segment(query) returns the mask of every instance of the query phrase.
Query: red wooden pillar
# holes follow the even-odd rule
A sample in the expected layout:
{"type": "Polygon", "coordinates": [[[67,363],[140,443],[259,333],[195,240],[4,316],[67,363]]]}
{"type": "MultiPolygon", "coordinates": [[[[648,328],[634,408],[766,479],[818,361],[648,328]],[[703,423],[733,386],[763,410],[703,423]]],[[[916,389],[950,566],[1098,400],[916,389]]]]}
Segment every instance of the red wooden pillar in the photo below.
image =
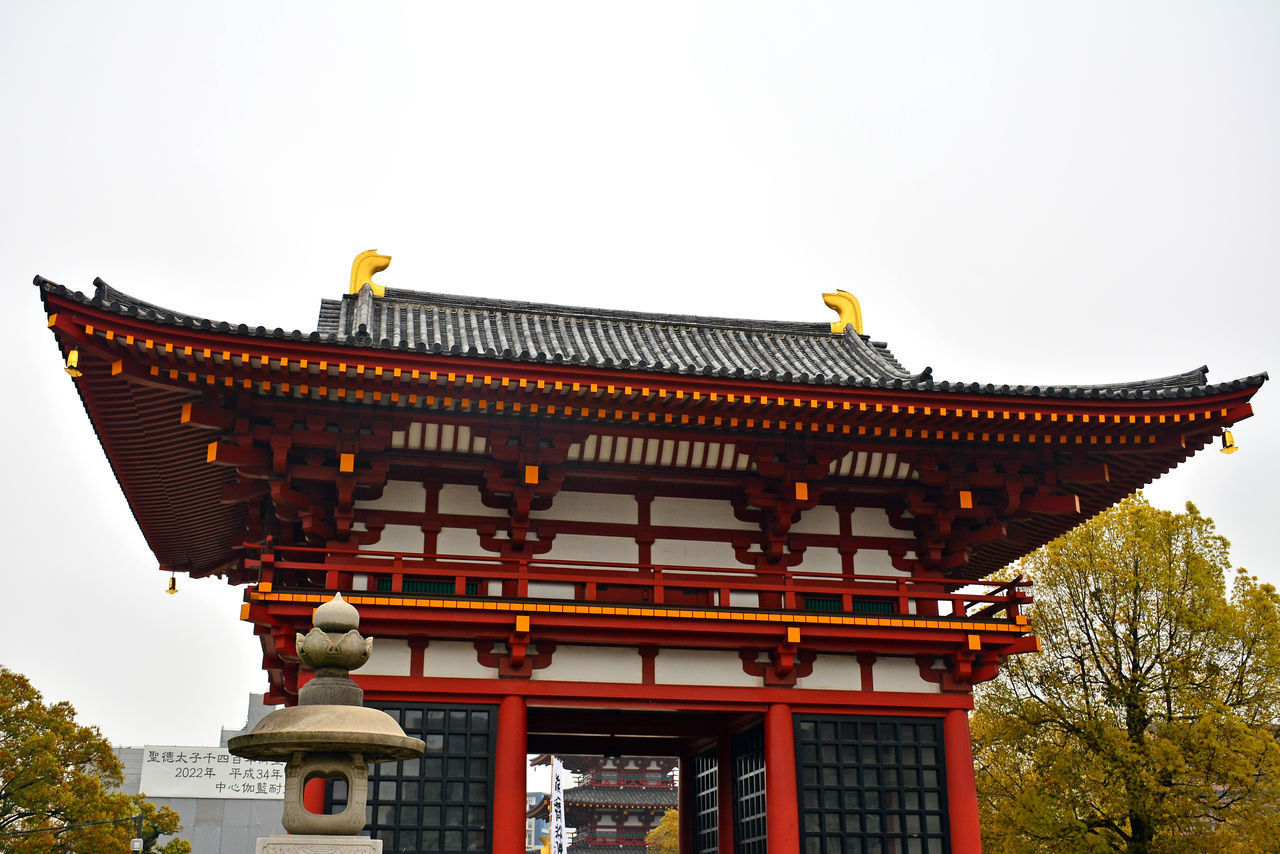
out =
{"type": "Polygon", "coordinates": [[[980,853],[981,847],[978,804],[967,709],[951,709],[945,713],[944,732],[947,790],[951,843],[951,850],[980,853]]]}
{"type": "Polygon", "coordinates": [[[497,734],[493,796],[492,847],[493,854],[524,854],[525,846],[527,715],[526,701],[522,696],[508,695],[501,700],[498,710],[497,734]]]}
{"type": "Polygon", "coordinates": [[[722,852],[733,852],[735,845],[735,802],[734,791],[736,772],[733,759],[732,734],[728,732],[721,732],[717,745],[717,786],[718,850],[722,852]]]}
{"type": "Polygon", "coordinates": [[[765,761],[767,824],[767,848],[770,854],[799,854],[799,817],[797,799],[796,759],[791,708],[785,704],[772,704],[765,714],[765,761]]]}

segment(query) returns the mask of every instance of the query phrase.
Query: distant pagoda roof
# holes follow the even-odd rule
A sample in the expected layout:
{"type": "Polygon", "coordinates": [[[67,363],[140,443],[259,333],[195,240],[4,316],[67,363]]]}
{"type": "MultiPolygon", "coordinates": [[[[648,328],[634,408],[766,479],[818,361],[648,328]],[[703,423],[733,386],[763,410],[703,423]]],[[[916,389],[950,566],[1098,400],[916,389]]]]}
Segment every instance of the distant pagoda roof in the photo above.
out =
{"type": "Polygon", "coordinates": [[[614,807],[646,809],[674,809],[677,804],[677,789],[673,786],[613,786],[589,785],[565,789],[564,794],[566,805],[610,808],[614,807]]]}
{"type": "MultiPolygon", "coordinates": [[[[567,808],[584,809],[619,809],[639,811],[664,811],[678,808],[678,789],[673,786],[634,786],[622,787],[600,786],[586,786],[564,789],[564,800],[567,808]]],[[[548,819],[550,815],[550,800],[548,796],[526,812],[527,817],[548,819]]]]}
{"type": "Polygon", "coordinates": [[[1158,378],[1098,385],[1018,385],[934,380],[931,367],[914,373],[904,368],[885,344],[851,330],[835,333],[827,323],[803,323],[634,312],[469,297],[386,288],[383,296],[375,296],[369,286],[339,299],[322,299],[316,330],[308,333],[206,320],[136,299],[95,278],[93,295],[78,293],[37,275],[35,281],[45,295],[54,295],[113,313],[171,326],[282,341],[304,341],[364,349],[419,352],[475,359],[837,387],[1073,399],[1152,400],[1197,397],[1261,385],[1266,373],[1210,385],[1207,366],[1158,378]]]}

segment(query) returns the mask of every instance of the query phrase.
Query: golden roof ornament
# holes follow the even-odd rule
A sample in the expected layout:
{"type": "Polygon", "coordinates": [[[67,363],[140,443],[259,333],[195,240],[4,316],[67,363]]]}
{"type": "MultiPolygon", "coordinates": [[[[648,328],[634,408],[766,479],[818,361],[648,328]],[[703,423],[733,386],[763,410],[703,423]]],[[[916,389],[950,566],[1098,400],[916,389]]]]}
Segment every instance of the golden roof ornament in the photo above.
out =
{"type": "Polygon", "coordinates": [[[831,323],[831,333],[836,334],[843,334],[846,330],[847,326],[852,325],[856,334],[863,334],[862,315],[860,305],[856,297],[844,290],[837,290],[836,292],[823,294],[823,300],[826,305],[838,313],[839,319],[831,323]]]}
{"type": "Polygon", "coordinates": [[[379,254],[376,250],[367,250],[357,255],[353,261],[349,293],[353,295],[358,294],[365,284],[369,285],[375,297],[383,297],[385,293],[385,287],[372,281],[373,275],[386,269],[391,261],[391,257],[379,254]]]}

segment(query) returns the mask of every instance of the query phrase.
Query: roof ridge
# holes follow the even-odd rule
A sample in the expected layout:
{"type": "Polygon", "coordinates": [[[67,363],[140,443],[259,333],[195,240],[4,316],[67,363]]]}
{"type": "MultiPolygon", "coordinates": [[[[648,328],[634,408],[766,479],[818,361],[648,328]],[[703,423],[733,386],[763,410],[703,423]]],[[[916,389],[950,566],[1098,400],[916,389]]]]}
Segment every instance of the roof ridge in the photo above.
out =
{"type": "MultiPolygon", "coordinates": [[[[383,296],[377,299],[384,301],[415,302],[469,310],[556,316],[570,316],[627,323],[717,328],[734,328],[749,331],[776,331],[794,334],[819,335],[837,337],[838,333],[832,333],[828,322],[788,321],[696,315],[673,314],[550,303],[544,303],[411,290],[386,287],[383,296]]],[[[342,295],[341,300],[355,299],[355,295],[342,295]]]]}

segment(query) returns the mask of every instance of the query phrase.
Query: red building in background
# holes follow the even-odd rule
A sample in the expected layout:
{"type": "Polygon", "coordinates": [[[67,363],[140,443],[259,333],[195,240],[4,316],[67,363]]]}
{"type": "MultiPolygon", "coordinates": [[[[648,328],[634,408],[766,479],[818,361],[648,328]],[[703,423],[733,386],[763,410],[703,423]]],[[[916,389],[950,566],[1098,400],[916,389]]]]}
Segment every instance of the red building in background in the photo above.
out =
{"type": "Polygon", "coordinates": [[[359,607],[375,653],[357,677],[368,697],[428,744],[422,760],[378,768],[371,778],[370,830],[395,851],[523,851],[525,753],[667,756],[680,762],[683,849],[690,852],[976,851],[980,848],[967,719],[973,684],[994,676],[1007,656],[1035,649],[1025,584],[981,580],[1203,449],[1245,416],[1265,375],[1209,385],[1205,369],[1122,385],[1039,387],[947,382],[903,367],[884,344],[865,337],[853,298],[828,294],[838,322],[803,324],[587,309],[384,289],[370,278],[390,260],[367,252],[355,261],[349,294],[322,302],[316,331],[303,333],[209,321],[150,305],[99,282],[87,296],[37,277],[52,332],[123,491],[163,571],[221,578],[246,587],[242,615],[260,638],[273,701],[294,702],[301,674],[293,639],[318,603],[338,591],[359,607]]]}
{"type": "MultiPolygon", "coordinates": [[[[660,824],[666,812],[678,808],[677,787],[672,773],[678,761],[670,757],[600,756],[557,756],[565,770],[576,775],[575,783],[563,790],[566,824],[575,830],[567,854],[640,854],[645,850],[647,833],[660,824]]],[[[543,801],[532,815],[543,818],[549,818],[551,802],[543,801]]],[[[551,765],[553,757],[546,753],[532,759],[530,765],[551,765]]]]}

